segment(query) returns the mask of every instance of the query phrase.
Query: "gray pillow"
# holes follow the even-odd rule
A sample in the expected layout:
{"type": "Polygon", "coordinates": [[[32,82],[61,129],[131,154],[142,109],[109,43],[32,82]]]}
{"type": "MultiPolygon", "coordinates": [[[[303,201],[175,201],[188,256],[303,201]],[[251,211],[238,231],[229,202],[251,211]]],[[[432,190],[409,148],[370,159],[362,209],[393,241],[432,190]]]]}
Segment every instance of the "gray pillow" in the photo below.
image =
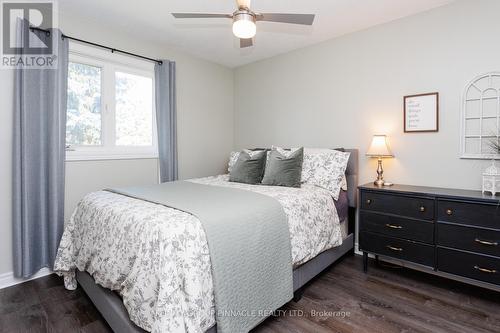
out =
{"type": "Polygon", "coordinates": [[[293,187],[300,187],[304,151],[303,147],[291,152],[286,152],[289,154],[281,154],[278,150],[274,149],[270,152],[262,182],[263,185],[269,185],[293,187]]]}
{"type": "Polygon", "coordinates": [[[251,184],[259,184],[263,177],[266,160],[267,152],[265,151],[253,152],[251,156],[248,151],[244,151],[240,152],[239,156],[236,162],[232,168],[230,172],[229,181],[234,182],[244,183],[251,184]]]}

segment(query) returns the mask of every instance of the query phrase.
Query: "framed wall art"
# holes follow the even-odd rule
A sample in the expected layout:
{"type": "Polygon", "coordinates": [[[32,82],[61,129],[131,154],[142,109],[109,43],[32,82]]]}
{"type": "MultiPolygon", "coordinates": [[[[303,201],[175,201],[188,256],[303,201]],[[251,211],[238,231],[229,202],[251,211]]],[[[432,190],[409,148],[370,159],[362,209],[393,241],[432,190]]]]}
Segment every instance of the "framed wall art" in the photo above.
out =
{"type": "Polygon", "coordinates": [[[489,72],[476,77],[466,85],[463,96],[462,104],[461,123],[461,158],[480,159],[500,159],[500,72],[489,72]]]}
{"type": "Polygon", "coordinates": [[[435,92],[433,93],[429,93],[414,95],[404,96],[404,133],[423,132],[438,132],[439,128],[439,93],[435,92]]]}

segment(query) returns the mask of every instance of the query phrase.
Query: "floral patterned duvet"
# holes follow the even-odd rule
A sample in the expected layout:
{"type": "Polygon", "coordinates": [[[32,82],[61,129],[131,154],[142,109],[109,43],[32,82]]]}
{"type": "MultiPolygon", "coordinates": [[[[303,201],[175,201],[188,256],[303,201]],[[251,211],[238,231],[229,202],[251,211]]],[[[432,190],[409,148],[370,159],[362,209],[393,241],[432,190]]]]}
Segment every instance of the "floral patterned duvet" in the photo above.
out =
{"type": "MultiPolygon", "coordinates": [[[[155,332],[204,332],[215,324],[215,309],[209,250],[201,222],[193,215],[167,207],[105,191],[101,191],[88,194],[82,199],[65,228],[56,259],[54,271],[64,277],[66,289],[76,289],[75,269],[84,270],[90,273],[99,285],[119,292],[132,321],[145,330],[155,332]]],[[[340,223],[331,194],[327,190],[311,185],[304,185],[300,188],[241,184],[229,182],[227,175],[190,180],[202,184],[233,187],[252,191],[273,197],[280,202],[288,218],[293,264],[297,266],[308,261],[326,249],[341,245],[342,241],[340,223]]]]}

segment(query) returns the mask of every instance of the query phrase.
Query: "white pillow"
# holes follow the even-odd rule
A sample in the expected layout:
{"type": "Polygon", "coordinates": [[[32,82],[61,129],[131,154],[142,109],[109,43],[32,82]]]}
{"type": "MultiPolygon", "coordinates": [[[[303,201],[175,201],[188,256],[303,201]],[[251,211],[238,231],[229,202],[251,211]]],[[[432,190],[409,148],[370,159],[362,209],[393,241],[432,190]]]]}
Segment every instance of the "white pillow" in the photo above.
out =
{"type": "MultiPolygon", "coordinates": [[[[272,149],[276,149],[280,154],[286,157],[287,157],[293,153],[300,148],[292,148],[287,150],[284,148],[278,146],[274,146],[273,144],[272,149]]],[[[269,153],[268,156],[269,158],[269,153]]]]}
{"type": "Polygon", "coordinates": [[[240,152],[232,151],[230,154],[228,165],[228,170],[227,168],[228,173],[230,173],[236,162],[239,156],[240,152]]]}
{"type": "Polygon", "coordinates": [[[343,179],[345,179],[345,170],[346,170],[350,154],[349,152],[341,152],[336,150],[326,149],[312,149],[304,148],[304,159],[302,173],[302,183],[311,184],[328,190],[334,199],[338,201],[339,194],[343,184],[343,179]]]}
{"type": "Polygon", "coordinates": [[[341,189],[345,191],[347,191],[348,188],[347,179],[344,173],[341,184],[341,189]]]}

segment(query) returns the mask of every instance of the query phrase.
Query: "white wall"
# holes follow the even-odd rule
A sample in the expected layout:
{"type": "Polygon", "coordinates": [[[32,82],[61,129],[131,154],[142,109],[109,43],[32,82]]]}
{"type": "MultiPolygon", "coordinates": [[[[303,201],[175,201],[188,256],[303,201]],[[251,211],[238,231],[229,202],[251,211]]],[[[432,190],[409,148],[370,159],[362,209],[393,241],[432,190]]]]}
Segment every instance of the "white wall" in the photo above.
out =
{"type": "Polygon", "coordinates": [[[466,0],[319,44],[238,68],[235,74],[235,148],[277,145],[291,146],[338,147],[360,148],[360,182],[367,182],[375,179],[376,162],[364,156],[373,134],[388,134],[396,158],[384,161],[386,179],[398,183],[459,188],[480,189],[482,171],[489,162],[459,159],[459,142],[461,94],[466,83],[480,73],[500,70],[500,43],[498,39],[500,0],[466,0]],[[403,134],[403,95],[435,91],[440,92],[440,129],[438,133],[418,134],[403,134]]]}
{"type": "MultiPolygon", "coordinates": [[[[229,152],[233,146],[233,70],[225,67],[196,58],[156,44],[141,42],[140,38],[125,35],[110,28],[90,21],[84,21],[76,17],[63,14],[59,18],[60,27],[66,34],[156,58],[165,58],[176,61],[177,73],[178,148],[179,158],[179,175],[182,179],[217,174],[223,172],[229,152]]],[[[81,197],[86,193],[107,187],[154,183],[158,178],[157,159],[95,161],[89,162],[66,162],[66,218],[70,214],[81,197]]],[[[0,274],[12,271],[11,214],[11,169],[13,90],[13,71],[0,70],[0,139],[2,168],[0,168],[0,274]]]]}

